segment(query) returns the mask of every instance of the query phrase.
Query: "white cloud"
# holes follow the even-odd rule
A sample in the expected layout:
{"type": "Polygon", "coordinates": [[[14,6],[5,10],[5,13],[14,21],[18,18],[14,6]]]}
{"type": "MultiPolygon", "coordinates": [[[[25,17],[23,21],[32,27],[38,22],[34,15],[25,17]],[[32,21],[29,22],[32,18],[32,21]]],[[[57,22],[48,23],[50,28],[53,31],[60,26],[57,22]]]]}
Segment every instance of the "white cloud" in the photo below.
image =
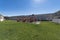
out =
{"type": "Polygon", "coordinates": [[[48,1],[46,0],[32,0],[32,4],[31,4],[33,8],[37,8],[38,7],[42,4],[46,3],[48,1]]]}
{"type": "Polygon", "coordinates": [[[38,4],[46,2],[46,0],[33,0],[33,4],[34,3],[38,4]]]}

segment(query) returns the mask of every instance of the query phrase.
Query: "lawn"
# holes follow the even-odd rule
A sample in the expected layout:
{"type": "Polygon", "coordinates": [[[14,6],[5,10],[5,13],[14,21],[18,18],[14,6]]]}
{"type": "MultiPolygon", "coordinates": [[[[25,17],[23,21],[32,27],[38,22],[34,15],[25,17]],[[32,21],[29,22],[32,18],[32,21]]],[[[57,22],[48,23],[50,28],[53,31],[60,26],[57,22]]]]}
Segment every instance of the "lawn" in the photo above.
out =
{"type": "Polygon", "coordinates": [[[0,40],[60,40],[60,24],[58,24],[46,21],[47,22],[44,21],[40,23],[42,24],[38,24],[26,23],[13,21],[3,21],[5,22],[0,22],[0,40]]]}

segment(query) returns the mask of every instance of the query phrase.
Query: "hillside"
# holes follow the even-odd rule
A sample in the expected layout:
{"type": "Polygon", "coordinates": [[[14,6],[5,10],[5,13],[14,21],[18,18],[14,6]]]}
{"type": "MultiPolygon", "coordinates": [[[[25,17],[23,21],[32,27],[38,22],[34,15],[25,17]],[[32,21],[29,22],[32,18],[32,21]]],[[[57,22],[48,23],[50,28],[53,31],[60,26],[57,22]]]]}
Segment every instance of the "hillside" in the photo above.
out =
{"type": "Polygon", "coordinates": [[[58,11],[54,13],[54,16],[60,16],[60,11],[58,11]]]}
{"type": "MultiPolygon", "coordinates": [[[[51,20],[55,17],[60,17],[60,11],[57,11],[57,12],[45,14],[42,14],[34,15],[38,18],[36,19],[40,21],[41,20],[51,20]]],[[[27,17],[31,17],[31,15],[27,15],[23,16],[17,16],[5,17],[6,19],[11,20],[16,20],[18,18],[27,17]]]]}
{"type": "Polygon", "coordinates": [[[0,22],[0,40],[60,40],[60,24],[56,24],[51,22],[45,21],[47,22],[40,22],[42,23],[38,25],[29,23],[18,22],[12,21],[3,21],[5,22],[0,22]]]}

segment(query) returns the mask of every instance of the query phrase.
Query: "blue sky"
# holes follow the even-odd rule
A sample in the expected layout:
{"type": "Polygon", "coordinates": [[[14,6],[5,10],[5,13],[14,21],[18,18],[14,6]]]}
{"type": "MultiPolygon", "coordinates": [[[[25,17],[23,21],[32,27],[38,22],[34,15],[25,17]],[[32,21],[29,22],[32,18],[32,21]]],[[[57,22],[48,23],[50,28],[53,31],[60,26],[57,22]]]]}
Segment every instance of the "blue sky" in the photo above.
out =
{"type": "Polygon", "coordinates": [[[10,16],[23,15],[28,15],[35,14],[39,14],[52,13],[57,11],[60,10],[60,0],[0,0],[0,14],[1,14],[5,16],[10,16]]]}

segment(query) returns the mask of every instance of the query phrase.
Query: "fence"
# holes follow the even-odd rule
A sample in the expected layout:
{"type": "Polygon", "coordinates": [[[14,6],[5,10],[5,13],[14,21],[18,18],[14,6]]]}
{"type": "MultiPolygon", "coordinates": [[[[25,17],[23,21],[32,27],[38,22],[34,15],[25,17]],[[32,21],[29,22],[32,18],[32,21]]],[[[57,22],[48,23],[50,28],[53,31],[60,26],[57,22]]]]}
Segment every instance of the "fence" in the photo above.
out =
{"type": "Polygon", "coordinates": [[[59,23],[60,23],[60,19],[52,19],[52,22],[59,23]]]}

